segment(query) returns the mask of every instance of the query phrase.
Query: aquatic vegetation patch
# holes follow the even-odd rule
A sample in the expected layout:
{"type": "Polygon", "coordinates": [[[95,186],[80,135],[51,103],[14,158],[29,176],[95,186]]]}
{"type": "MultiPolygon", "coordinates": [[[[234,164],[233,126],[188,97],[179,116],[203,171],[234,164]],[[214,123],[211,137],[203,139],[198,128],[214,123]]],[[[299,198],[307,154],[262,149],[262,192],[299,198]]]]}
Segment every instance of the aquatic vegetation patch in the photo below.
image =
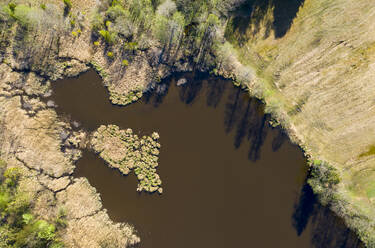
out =
{"type": "MultiPolygon", "coordinates": [[[[110,93],[110,99],[113,104],[123,105],[127,105],[132,103],[135,102],[142,97],[143,93],[142,88],[140,87],[133,90],[132,90],[126,94],[120,93],[118,93],[113,89],[114,87],[109,86],[108,89],[110,93]]],[[[124,60],[123,63],[124,66],[126,66],[130,63],[126,60],[124,60]]]]}
{"type": "Polygon", "coordinates": [[[162,182],[159,175],[155,172],[158,165],[158,158],[160,146],[159,140],[159,134],[155,132],[150,136],[139,137],[133,133],[132,129],[121,130],[117,125],[110,125],[106,126],[102,125],[94,132],[91,140],[92,148],[107,162],[110,167],[115,168],[125,175],[127,175],[133,170],[139,181],[137,191],[158,192],[162,194],[163,190],[161,186],[162,182]]]}

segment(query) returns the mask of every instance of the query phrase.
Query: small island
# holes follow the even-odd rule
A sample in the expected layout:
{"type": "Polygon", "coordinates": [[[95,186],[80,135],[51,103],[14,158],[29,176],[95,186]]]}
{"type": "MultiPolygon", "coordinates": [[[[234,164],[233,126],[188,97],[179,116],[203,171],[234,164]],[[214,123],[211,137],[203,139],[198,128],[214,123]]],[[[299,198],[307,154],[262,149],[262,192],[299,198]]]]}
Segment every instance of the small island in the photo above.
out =
{"type": "Polygon", "coordinates": [[[96,153],[99,153],[99,155],[110,167],[118,169],[122,174],[127,175],[133,170],[139,181],[137,192],[146,191],[152,193],[157,191],[161,194],[163,190],[161,186],[162,182],[156,171],[158,164],[158,158],[160,146],[159,140],[159,134],[155,132],[150,136],[139,137],[129,128],[125,130],[121,130],[117,125],[110,125],[106,126],[102,125],[94,132],[91,141],[92,147],[96,153]]]}

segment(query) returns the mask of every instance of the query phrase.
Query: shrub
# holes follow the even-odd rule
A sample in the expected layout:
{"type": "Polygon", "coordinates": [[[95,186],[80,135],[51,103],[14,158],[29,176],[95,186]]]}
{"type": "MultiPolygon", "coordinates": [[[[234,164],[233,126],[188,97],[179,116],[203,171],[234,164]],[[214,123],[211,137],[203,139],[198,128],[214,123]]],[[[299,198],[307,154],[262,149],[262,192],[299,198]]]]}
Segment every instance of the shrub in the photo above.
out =
{"type": "Polygon", "coordinates": [[[55,235],[55,226],[46,222],[47,221],[42,220],[38,220],[34,224],[38,231],[37,234],[39,239],[50,241],[54,239],[55,235]]]}
{"type": "Polygon", "coordinates": [[[8,6],[11,12],[14,13],[15,9],[17,5],[14,3],[12,2],[8,4],[8,6]]]}
{"type": "Polygon", "coordinates": [[[137,50],[137,46],[138,46],[137,42],[126,42],[124,46],[124,49],[127,50],[128,50],[132,51],[137,50]]]}
{"type": "Polygon", "coordinates": [[[46,9],[46,5],[43,3],[41,4],[40,5],[41,9],[45,10],[46,9]]]}
{"type": "Polygon", "coordinates": [[[72,5],[71,0],[63,0],[63,2],[66,8],[70,10],[72,7],[72,5]]]}
{"type": "Polygon", "coordinates": [[[157,10],[157,14],[162,15],[167,17],[172,15],[177,9],[175,2],[171,0],[167,0],[162,3],[162,4],[158,6],[157,10]]]}
{"type": "Polygon", "coordinates": [[[94,31],[97,31],[103,28],[105,26],[103,25],[104,21],[103,16],[98,13],[96,13],[92,16],[91,23],[92,27],[94,31]]]}
{"type": "Polygon", "coordinates": [[[61,227],[65,228],[67,226],[66,215],[66,210],[63,208],[59,208],[57,217],[55,221],[57,227],[61,227]]]}
{"type": "Polygon", "coordinates": [[[336,191],[335,186],[340,183],[340,177],[337,169],[325,162],[320,160],[312,160],[314,161],[309,161],[310,165],[310,173],[308,181],[314,192],[318,195],[322,205],[326,205],[332,202],[335,198],[336,191]]]}
{"type": "Polygon", "coordinates": [[[41,220],[33,216],[30,212],[31,200],[28,195],[19,190],[19,185],[18,187],[22,172],[19,168],[13,167],[15,168],[8,168],[2,175],[4,179],[1,181],[0,188],[0,214],[2,221],[0,228],[0,246],[3,247],[63,247],[61,243],[56,242],[56,229],[54,225],[49,223],[45,220],[41,220]]]}
{"type": "Polygon", "coordinates": [[[124,66],[128,66],[129,64],[128,60],[124,59],[123,61],[122,59],[122,65],[124,66]]]}
{"type": "Polygon", "coordinates": [[[34,12],[37,10],[25,5],[17,5],[13,11],[12,10],[13,14],[12,17],[17,20],[20,24],[24,26],[28,26],[31,24],[35,23],[40,20],[36,19],[38,18],[38,15],[32,14],[29,13],[34,12]]]}
{"type": "Polygon", "coordinates": [[[331,186],[336,185],[340,182],[340,178],[336,168],[320,160],[315,160],[311,163],[313,164],[311,168],[311,177],[318,179],[319,179],[320,182],[328,187],[333,187],[331,186]]]}
{"type": "Polygon", "coordinates": [[[125,10],[122,6],[118,4],[114,5],[112,3],[112,6],[108,8],[108,10],[106,12],[107,17],[112,20],[114,21],[115,20],[119,17],[122,16],[129,16],[129,12],[125,10]]]}
{"type": "Polygon", "coordinates": [[[26,225],[27,224],[31,223],[31,222],[33,219],[34,218],[32,214],[28,213],[26,213],[22,215],[23,221],[26,225]]]}
{"type": "Polygon", "coordinates": [[[169,27],[168,18],[163,15],[156,14],[155,19],[154,18],[153,32],[156,38],[163,44],[165,44],[169,39],[169,27]]]}
{"type": "Polygon", "coordinates": [[[18,182],[19,179],[21,175],[20,169],[16,167],[15,167],[7,169],[4,173],[5,180],[4,183],[5,183],[7,187],[15,187],[18,182]]]}
{"type": "Polygon", "coordinates": [[[107,30],[102,29],[102,30],[99,31],[99,34],[103,37],[106,42],[106,43],[111,44],[113,41],[113,35],[107,30]]]}
{"type": "Polygon", "coordinates": [[[113,58],[114,56],[113,52],[108,52],[107,55],[109,58],[113,58]]]}

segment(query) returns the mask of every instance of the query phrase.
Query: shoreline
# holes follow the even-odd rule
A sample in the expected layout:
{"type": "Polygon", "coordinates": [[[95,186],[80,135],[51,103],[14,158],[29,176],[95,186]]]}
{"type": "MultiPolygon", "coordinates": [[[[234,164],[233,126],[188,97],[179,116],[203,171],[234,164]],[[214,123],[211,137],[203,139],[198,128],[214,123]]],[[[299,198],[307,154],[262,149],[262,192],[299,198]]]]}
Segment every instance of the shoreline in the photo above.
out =
{"type": "MultiPolygon", "coordinates": [[[[69,194],[76,195],[73,185],[85,184],[88,192],[93,189],[86,183],[71,179],[74,161],[78,149],[73,145],[62,152],[59,147],[64,145],[61,136],[61,130],[71,129],[70,125],[62,122],[56,115],[55,111],[43,105],[40,97],[48,93],[49,85],[58,79],[77,76],[91,68],[95,69],[102,78],[114,104],[125,105],[135,101],[142,96],[141,92],[151,83],[156,84],[173,73],[200,70],[217,74],[247,87],[250,95],[263,101],[266,105],[266,112],[273,117],[271,125],[281,125],[293,143],[297,144],[311,161],[312,169],[318,161],[337,169],[341,182],[337,183],[321,184],[329,179],[317,177],[315,181],[315,192],[324,198],[334,212],[345,220],[346,224],[358,234],[368,247],[375,247],[375,224],[371,217],[373,212],[371,199],[364,196],[361,181],[353,184],[352,176],[348,171],[353,167],[363,164],[367,170],[371,167],[372,157],[358,158],[356,154],[365,154],[368,145],[360,143],[354,152],[344,143],[350,141],[351,135],[342,138],[330,128],[331,120],[330,111],[339,110],[333,106],[325,112],[324,120],[310,120],[305,116],[322,117],[313,109],[323,106],[322,100],[317,107],[312,104],[321,93],[311,86],[312,98],[305,99],[304,92],[299,92],[294,95],[293,86],[288,87],[287,83],[282,84],[268,76],[269,71],[275,73],[272,60],[258,64],[253,62],[245,63],[241,56],[252,59],[252,51],[248,54],[243,50],[248,47],[235,47],[226,42],[223,34],[218,39],[220,44],[216,50],[209,50],[206,60],[199,50],[198,62],[194,62],[194,57],[184,54],[185,47],[178,51],[174,44],[169,44],[168,50],[157,41],[150,38],[148,48],[131,49],[128,47],[123,53],[121,44],[108,45],[105,39],[98,38],[98,43],[93,43],[92,36],[93,32],[89,12],[99,6],[93,2],[87,5],[73,0],[72,16],[63,17],[64,7],[63,2],[53,1],[49,11],[43,14],[47,24],[51,22],[56,29],[52,31],[39,24],[29,31],[16,21],[1,22],[2,28],[0,78],[0,103],[7,107],[0,108],[3,136],[1,143],[2,157],[19,166],[29,168],[27,177],[35,185],[33,194],[44,192],[41,196],[65,192],[71,186],[69,194]],[[51,189],[39,191],[40,183],[39,177],[48,176],[47,183],[51,189]],[[64,187],[56,186],[54,179],[64,178],[64,187]],[[331,141],[337,141],[338,146],[330,147],[331,141]],[[115,56],[122,53],[126,54],[126,59],[115,56]],[[20,130],[16,128],[18,122],[24,123],[20,130]],[[78,33],[78,22],[72,25],[72,20],[80,20],[78,33]],[[352,187],[360,191],[351,192],[352,187]],[[359,202],[354,201],[356,197],[361,198],[359,202]],[[344,156],[346,150],[351,156],[344,156]],[[320,145],[319,141],[325,141],[324,145],[320,145]],[[335,153],[340,153],[339,157],[334,157],[335,153]],[[327,136],[331,139],[320,140],[327,136]],[[56,23],[50,18],[56,18],[56,23]],[[214,65],[210,59],[215,59],[214,65]],[[304,108],[310,111],[305,113],[304,108]]],[[[94,191],[89,194],[94,199],[89,205],[95,210],[89,213],[82,212],[80,218],[96,217],[108,226],[108,232],[115,230],[117,237],[132,237],[132,231],[122,229],[121,225],[110,222],[94,191]]],[[[290,44],[288,40],[299,34],[298,28],[304,27],[299,21],[307,10],[315,8],[315,1],[310,0],[300,9],[301,13],[291,28],[290,34],[279,41],[261,41],[272,47],[265,51],[278,58],[284,58],[272,50],[278,47],[271,42],[280,42],[280,49],[290,44]]],[[[302,64],[303,68],[296,72],[285,69],[286,82],[299,82],[298,78],[289,80],[288,76],[304,72],[303,55],[299,56],[297,62],[292,61],[288,68],[302,64]]],[[[328,42],[321,42],[323,47],[321,51],[313,50],[309,56],[318,57],[325,47],[332,45],[328,42]]],[[[70,238],[77,230],[72,228],[64,237],[71,243],[80,238],[70,238]]],[[[64,196],[60,202],[73,208],[78,206],[72,203],[66,203],[68,196],[64,196]]],[[[72,212],[72,221],[82,224],[72,212]]],[[[95,245],[82,238],[86,244],[95,245]]],[[[323,64],[319,70],[323,70],[327,65],[323,64]]],[[[359,127],[353,134],[361,132],[359,127]]],[[[371,95],[366,98],[367,102],[371,100],[371,95]]],[[[345,48],[345,42],[338,45],[345,48]]],[[[341,120],[339,115],[333,121],[341,120]]],[[[255,54],[259,47],[254,47],[255,54]]],[[[359,142],[361,136],[354,140],[359,142]]],[[[370,187],[366,183],[363,187],[370,187]]]]}

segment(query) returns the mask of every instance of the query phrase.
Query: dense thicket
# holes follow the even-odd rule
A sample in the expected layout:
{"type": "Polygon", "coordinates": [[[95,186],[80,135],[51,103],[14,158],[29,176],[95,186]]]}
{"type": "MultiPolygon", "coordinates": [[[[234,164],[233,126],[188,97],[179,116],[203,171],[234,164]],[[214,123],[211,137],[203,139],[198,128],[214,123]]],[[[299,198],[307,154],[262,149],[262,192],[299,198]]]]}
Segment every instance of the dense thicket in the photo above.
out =
{"type": "MultiPolygon", "coordinates": [[[[152,43],[158,42],[162,49],[162,53],[160,57],[160,62],[167,62],[179,51],[184,51],[185,57],[194,58],[190,61],[198,64],[203,62],[208,63],[207,59],[212,47],[218,39],[218,31],[225,20],[221,18],[223,6],[231,5],[228,0],[223,1],[217,0],[200,0],[196,1],[190,0],[186,1],[178,0],[132,0],[128,1],[120,0],[113,0],[108,2],[103,2],[97,13],[93,16],[92,21],[93,29],[96,35],[97,39],[103,39],[108,46],[113,46],[119,43],[123,43],[125,51],[143,50],[151,47],[152,43]]],[[[234,0],[235,4],[240,1],[234,0]]]]}
{"type": "MultiPolygon", "coordinates": [[[[38,248],[47,247],[60,248],[64,245],[58,241],[56,234],[56,228],[55,224],[50,223],[35,216],[31,212],[32,201],[28,195],[20,190],[19,182],[22,175],[20,169],[16,168],[11,168],[5,169],[6,167],[5,163],[0,160],[0,242],[0,247],[9,248],[33,247],[38,248]]],[[[57,221],[58,225],[64,225],[64,221],[61,219],[63,214],[60,217],[57,221]]]]}

